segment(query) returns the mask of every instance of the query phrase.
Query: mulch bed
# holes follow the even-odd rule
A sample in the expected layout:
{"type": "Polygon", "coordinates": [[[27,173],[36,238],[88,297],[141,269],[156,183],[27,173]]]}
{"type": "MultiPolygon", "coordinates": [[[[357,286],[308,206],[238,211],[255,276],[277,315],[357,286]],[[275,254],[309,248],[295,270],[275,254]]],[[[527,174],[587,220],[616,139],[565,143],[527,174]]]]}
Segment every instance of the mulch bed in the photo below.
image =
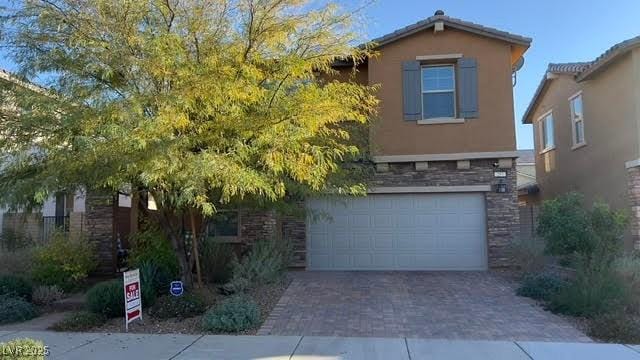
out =
{"type": "MultiPolygon", "coordinates": [[[[175,319],[160,320],[144,314],[143,308],[143,322],[139,321],[129,324],[129,332],[135,333],[156,334],[172,333],[185,334],[216,334],[215,332],[205,331],[201,328],[202,315],[185,319],[175,319]]],[[[261,313],[261,319],[260,326],[238,334],[241,335],[255,335],[283,294],[292,280],[288,277],[278,283],[260,286],[248,292],[248,294],[259,306],[261,313]]],[[[90,330],[94,332],[107,332],[112,333],[125,332],[124,318],[109,319],[103,326],[101,326],[90,330]]],[[[222,295],[213,287],[208,286],[204,289],[198,290],[206,300],[210,307],[223,300],[226,296],[222,295]]]]}

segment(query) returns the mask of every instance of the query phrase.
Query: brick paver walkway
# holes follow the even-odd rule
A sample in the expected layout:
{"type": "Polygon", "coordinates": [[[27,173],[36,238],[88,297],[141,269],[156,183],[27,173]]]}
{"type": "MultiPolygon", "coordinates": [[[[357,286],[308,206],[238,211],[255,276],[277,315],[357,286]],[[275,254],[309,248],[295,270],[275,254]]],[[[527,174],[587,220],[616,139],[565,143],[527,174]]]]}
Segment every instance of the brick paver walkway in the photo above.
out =
{"type": "Polygon", "coordinates": [[[542,309],[529,299],[516,296],[512,284],[490,272],[301,272],[293,274],[294,279],[258,334],[271,335],[344,336],[433,338],[446,339],[559,341],[591,341],[588,337],[565,320],[542,309]]]}

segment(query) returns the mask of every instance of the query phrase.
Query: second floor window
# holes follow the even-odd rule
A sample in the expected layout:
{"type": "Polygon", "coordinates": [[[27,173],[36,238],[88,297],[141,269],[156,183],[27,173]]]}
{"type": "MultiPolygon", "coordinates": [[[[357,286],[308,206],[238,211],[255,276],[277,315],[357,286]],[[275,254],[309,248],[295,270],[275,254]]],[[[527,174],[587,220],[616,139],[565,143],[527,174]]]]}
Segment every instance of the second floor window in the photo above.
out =
{"type": "Polygon", "coordinates": [[[552,150],[555,146],[554,139],[554,121],[553,116],[551,111],[541,117],[539,122],[542,151],[552,150]]]}
{"type": "Polygon", "coordinates": [[[422,119],[447,118],[454,118],[456,105],[455,94],[455,71],[453,65],[437,65],[433,66],[426,66],[422,67],[422,119]]]}
{"type": "Polygon", "coordinates": [[[573,145],[576,146],[585,144],[584,129],[583,104],[581,92],[578,94],[569,99],[570,104],[571,116],[573,139],[573,145]]]}

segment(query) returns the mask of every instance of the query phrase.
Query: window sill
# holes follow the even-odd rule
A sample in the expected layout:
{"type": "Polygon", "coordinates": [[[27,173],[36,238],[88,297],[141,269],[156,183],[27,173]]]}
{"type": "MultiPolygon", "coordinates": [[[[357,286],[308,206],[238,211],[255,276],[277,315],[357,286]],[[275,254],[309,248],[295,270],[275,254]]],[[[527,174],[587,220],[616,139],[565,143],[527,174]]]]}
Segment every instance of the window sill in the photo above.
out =
{"type": "Polygon", "coordinates": [[[587,145],[586,142],[581,142],[583,143],[576,144],[571,147],[571,150],[576,150],[583,147],[587,145]]]}
{"type": "Polygon", "coordinates": [[[421,125],[442,124],[457,124],[464,123],[466,119],[462,118],[432,118],[428,119],[422,119],[417,121],[417,124],[421,125]]]}
{"type": "Polygon", "coordinates": [[[555,150],[555,146],[547,148],[546,148],[539,152],[541,153],[538,154],[543,154],[553,150],[555,150]]]}

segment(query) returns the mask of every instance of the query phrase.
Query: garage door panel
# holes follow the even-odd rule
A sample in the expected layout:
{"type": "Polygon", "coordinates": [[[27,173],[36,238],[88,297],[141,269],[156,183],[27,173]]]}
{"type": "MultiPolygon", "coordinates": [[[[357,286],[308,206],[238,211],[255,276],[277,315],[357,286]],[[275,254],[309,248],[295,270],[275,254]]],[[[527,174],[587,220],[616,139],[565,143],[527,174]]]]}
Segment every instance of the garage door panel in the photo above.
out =
{"type": "Polygon", "coordinates": [[[308,225],[309,242],[309,269],[329,270],[486,270],[486,221],[484,196],[480,194],[375,194],[364,198],[352,198],[342,202],[326,199],[309,201],[311,209],[325,209],[333,221],[310,221],[308,225]]]}

